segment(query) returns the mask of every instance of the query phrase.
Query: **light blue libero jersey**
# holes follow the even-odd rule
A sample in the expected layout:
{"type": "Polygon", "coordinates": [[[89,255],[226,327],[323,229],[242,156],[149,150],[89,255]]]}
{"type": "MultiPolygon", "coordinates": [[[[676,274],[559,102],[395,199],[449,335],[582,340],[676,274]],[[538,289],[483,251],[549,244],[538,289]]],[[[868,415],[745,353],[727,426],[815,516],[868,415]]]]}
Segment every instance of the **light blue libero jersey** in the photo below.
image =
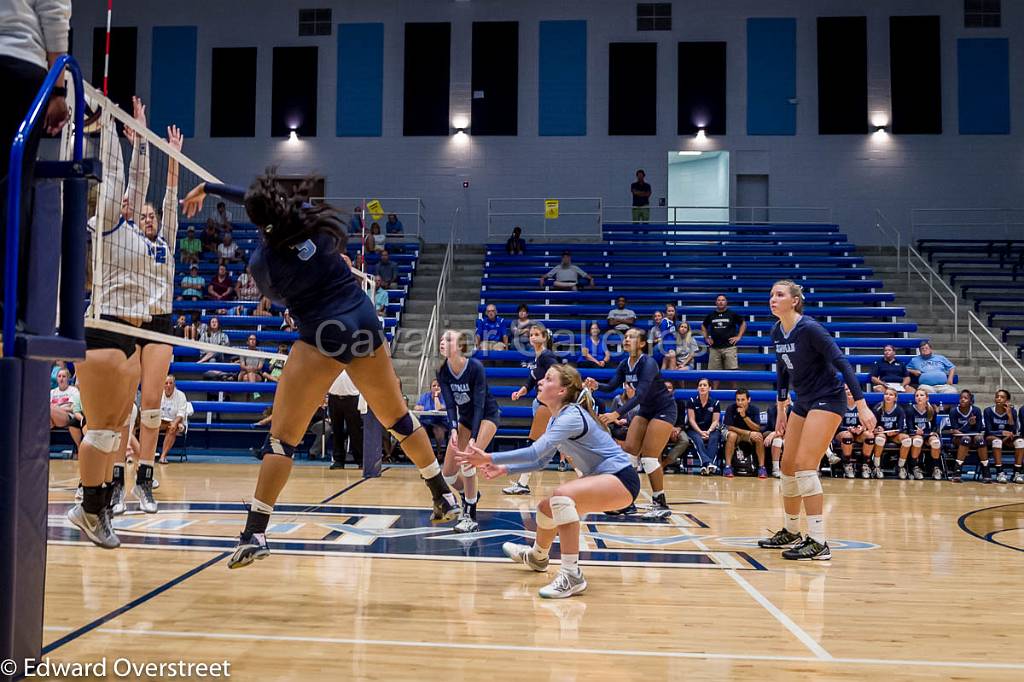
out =
{"type": "Polygon", "coordinates": [[[630,465],[629,457],[604,429],[599,426],[585,409],[575,404],[569,404],[550,419],[545,433],[529,447],[492,454],[494,465],[507,465],[509,473],[520,473],[543,469],[557,451],[572,458],[574,466],[586,475],[603,474],[613,474],[630,465]]]}

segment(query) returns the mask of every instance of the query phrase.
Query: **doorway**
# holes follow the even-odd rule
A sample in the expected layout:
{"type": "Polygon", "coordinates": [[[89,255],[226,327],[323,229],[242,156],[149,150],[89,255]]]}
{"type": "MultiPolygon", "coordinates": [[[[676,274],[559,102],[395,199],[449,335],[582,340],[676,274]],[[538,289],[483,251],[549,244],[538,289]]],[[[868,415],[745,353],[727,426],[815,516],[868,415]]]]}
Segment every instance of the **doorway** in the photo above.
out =
{"type": "Polygon", "coordinates": [[[730,191],[729,152],[719,151],[708,152],[687,150],[668,152],[668,222],[673,223],[693,223],[702,224],[727,223],[729,219],[730,191]]]}
{"type": "Polygon", "coordinates": [[[735,222],[743,222],[763,223],[769,221],[769,176],[765,174],[744,174],[736,176],[736,209],[735,222]]]}

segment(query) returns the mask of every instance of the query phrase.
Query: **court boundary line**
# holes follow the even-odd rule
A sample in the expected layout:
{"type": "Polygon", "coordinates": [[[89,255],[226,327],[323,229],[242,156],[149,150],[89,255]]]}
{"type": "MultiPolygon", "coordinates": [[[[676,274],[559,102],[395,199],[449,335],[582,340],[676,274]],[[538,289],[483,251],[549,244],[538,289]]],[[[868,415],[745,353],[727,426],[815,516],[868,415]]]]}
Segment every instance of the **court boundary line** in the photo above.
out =
{"type": "Polygon", "coordinates": [[[1000,529],[991,532],[985,535],[980,535],[967,527],[966,522],[969,517],[979,513],[1007,507],[1019,506],[1023,503],[1016,502],[977,509],[962,514],[958,519],[957,523],[961,530],[973,537],[997,546],[1020,552],[1024,552],[1024,548],[1009,545],[994,539],[992,536],[1005,530],[1014,530],[1012,529],[1000,529]]]}
{"type": "MultiPolygon", "coordinates": [[[[859,665],[973,669],[978,670],[1024,670],[1024,663],[1000,662],[834,657],[821,659],[810,656],[795,656],[764,654],[736,654],[730,653],[604,649],[464,642],[443,642],[332,637],[246,633],[170,631],[139,628],[114,628],[102,627],[99,632],[110,635],[137,635],[176,638],[193,638],[198,639],[331,644],[361,646],[390,646],[425,649],[429,648],[462,650],[497,651],[648,658],[727,660],[777,662],[814,663],[833,665],[859,665]]],[[[61,628],[47,626],[48,630],[61,628]]]]}

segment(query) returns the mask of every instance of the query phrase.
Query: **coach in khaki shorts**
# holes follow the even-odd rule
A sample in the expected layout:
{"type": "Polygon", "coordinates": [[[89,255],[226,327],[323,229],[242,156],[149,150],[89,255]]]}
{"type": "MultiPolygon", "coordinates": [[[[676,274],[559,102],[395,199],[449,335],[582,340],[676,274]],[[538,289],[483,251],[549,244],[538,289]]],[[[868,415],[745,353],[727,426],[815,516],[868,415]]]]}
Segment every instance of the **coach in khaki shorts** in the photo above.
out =
{"type": "MultiPolygon", "coordinates": [[[[709,349],[709,358],[707,370],[738,370],[737,350],[736,346],[742,338],[746,330],[746,323],[743,318],[728,308],[728,302],[726,296],[718,295],[715,305],[716,309],[704,318],[701,329],[709,349]]],[[[717,388],[718,382],[714,382],[717,388]]]]}

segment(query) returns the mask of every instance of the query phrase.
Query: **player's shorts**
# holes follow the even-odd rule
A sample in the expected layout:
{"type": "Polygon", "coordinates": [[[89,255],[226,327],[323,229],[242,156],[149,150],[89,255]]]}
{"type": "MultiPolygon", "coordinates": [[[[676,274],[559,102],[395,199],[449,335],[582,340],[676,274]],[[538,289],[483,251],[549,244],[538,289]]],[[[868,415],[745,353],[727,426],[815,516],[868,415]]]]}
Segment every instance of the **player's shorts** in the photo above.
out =
{"type": "Polygon", "coordinates": [[[385,336],[373,304],[367,296],[356,307],[343,313],[333,315],[321,322],[309,324],[299,321],[300,340],[314,347],[322,354],[347,365],[355,358],[371,356],[385,341],[385,336]]]}
{"type": "Polygon", "coordinates": [[[802,417],[806,417],[809,412],[813,410],[819,410],[833,413],[841,417],[844,416],[847,409],[847,401],[844,393],[837,396],[826,396],[815,400],[805,401],[799,399],[793,404],[792,409],[793,414],[802,417]]]}
{"type": "Polygon", "coordinates": [[[678,414],[678,409],[675,400],[662,405],[658,405],[650,407],[642,405],[636,415],[649,421],[658,420],[666,422],[675,426],[678,414]]]}
{"type": "MultiPolygon", "coordinates": [[[[142,324],[140,329],[173,336],[173,323],[171,314],[154,315],[150,321],[142,324]]],[[[140,348],[144,348],[148,345],[152,344],[171,345],[170,343],[141,338],[136,338],[136,343],[140,348]]]]}
{"type": "MultiPolygon", "coordinates": [[[[131,335],[101,329],[91,328],[86,326],[84,337],[87,350],[116,349],[122,351],[127,359],[136,351],[137,338],[131,335]]],[[[101,315],[101,319],[126,324],[130,324],[117,317],[106,315],[101,315]]]]}
{"type": "Polygon", "coordinates": [[[629,492],[633,501],[635,501],[641,489],[641,482],[636,470],[632,465],[623,468],[613,474],[617,478],[620,480],[629,492]]]}
{"type": "MultiPolygon", "coordinates": [[[[496,425],[495,426],[500,427],[501,423],[501,414],[495,402],[494,407],[488,406],[482,418],[482,421],[489,421],[496,425]]],[[[458,422],[459,425],[469,429],[473,428],[468,418],[464,418],[460,415],[458,422]]]]}

